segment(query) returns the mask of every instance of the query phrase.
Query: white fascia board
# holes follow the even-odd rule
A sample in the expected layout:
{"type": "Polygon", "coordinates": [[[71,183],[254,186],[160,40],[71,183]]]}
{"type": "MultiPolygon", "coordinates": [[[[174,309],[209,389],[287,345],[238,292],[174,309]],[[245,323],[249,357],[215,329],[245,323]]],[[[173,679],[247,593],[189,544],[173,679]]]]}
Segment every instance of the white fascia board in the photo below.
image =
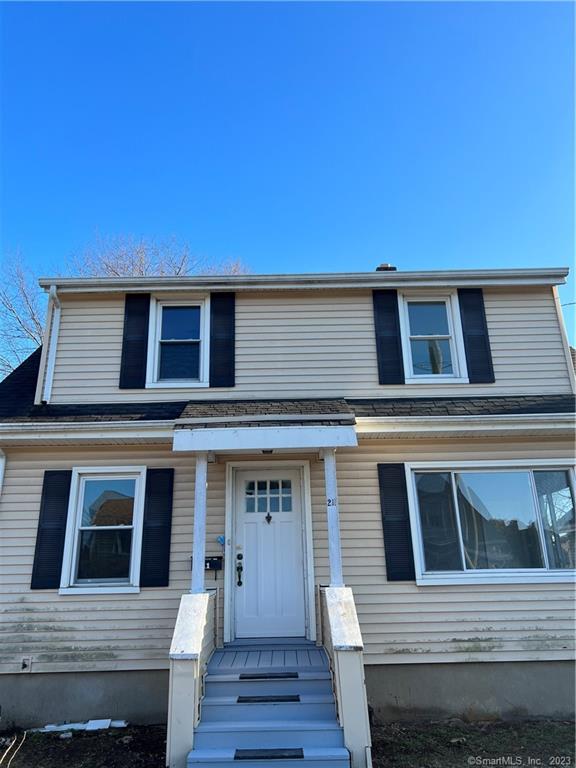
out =
{"type": "Polygon", "coordinates": [[[265,290],[360,288],[366,289],[392,287],[404,288],[413,286],[438,287],[529,285],[555,285],[564,283],[569,272],[567,267],[542,269],[460,270],[408,272],[391,271],[360,273],[328,273],[183,277],[99,278],[40,278],[39,285],[47,291],[54,284],[60,293],[125,292],[148,290],[153,291],[172,291],[265,290]]]}
{"type": "Polygon", "coordinates": [[[376,434],[386,433],[392,435],[428,432],[433,433],[448,433],[475,432],[488,434],[495,432],[548,431],[572,433],[576,425],[576,415],[562,413],[560,414],[503,415],[432,416],[426,417],[357,417],[356,431],[359,435],[367,437],[376,434]]]}
{"type": "Polygon", "coordinates": [[[20,441],[33,442],[47,442],[62,441],[69,442],[102,441],[113,439],[156,439],[160,438],[169,441],[173,433],[173,421],[159,421],[154,423],[116,422],[101,423],[87,422],[75,422],[49,423],[41,422],[19,423],[0,423],[0,441],[4,443],[20,441]]]}
{"type": "Polygon", "coordinates": [[[350,426],[337,427],[330,426],[309,427],[305,426],[291,427],[244,427],[189,429],[178,429],[174,432],[173,451],[223,451],[293,449],[310,449],[348,447],[357,447],[357,439],[354,427],[350,426]]]}

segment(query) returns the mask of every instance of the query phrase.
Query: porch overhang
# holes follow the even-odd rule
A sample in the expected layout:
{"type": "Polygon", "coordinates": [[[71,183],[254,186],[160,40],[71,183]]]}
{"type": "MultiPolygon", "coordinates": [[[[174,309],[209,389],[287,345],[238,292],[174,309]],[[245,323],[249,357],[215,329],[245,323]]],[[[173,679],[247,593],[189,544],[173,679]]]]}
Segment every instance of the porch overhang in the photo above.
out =
{"type": "Polygon", "coordinates": [[[181,428],[175,430],[173,440],[173,451],[200,452],[208,452],[223,451],[228,452],[291,449],[312,449],[356,447],[358,442],[354,426],[299,426],[222,427],[218,428],[201,428],[197,429],[181,428]]]}

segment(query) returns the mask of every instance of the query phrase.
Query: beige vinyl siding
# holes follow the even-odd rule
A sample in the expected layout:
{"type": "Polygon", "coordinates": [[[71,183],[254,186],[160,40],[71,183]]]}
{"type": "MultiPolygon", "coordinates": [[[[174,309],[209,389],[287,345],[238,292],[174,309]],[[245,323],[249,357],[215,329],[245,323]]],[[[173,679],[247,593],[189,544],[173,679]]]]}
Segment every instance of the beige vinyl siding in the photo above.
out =
{"type": "MultiPolygon", "coordinates": [[[[378,379],[371,292],[367,291],[238,293],[236,313],[236,387],[216,390],[219,399],[282,397],[353,397],[563,393],[571,391],[568,368],[551,288],[496,289],[486,287],[484,294],[496,379],[493,385],[425,385],[379,386],[378,379]]],[[[63,296],[61,323],[51,402],[58,403],[204,399],[214,398],[215,391],[203,388],[163,388],[144,390],[122,390],[118,388],[122,342],[124,297],[114,295],[63,296]]]]}
{"type": "MultiPolygon", "coordinates": [[[[194,485],[193,457],[173,456],[168,448],[141,447],[96,449],[9,449],[4,490],[0,499],[0,672],[20,672],[23,657],[32,660],[32,672],[167,668],[170,643],[181,594],[189,589],[194,485]],[[44,469],[117,464],[175,467],[174,505],[169,588],[143,590],[138,594],[59,596],[57,590],[29,590],[44,469]]],[[[444,661],[550,659],[570,658],[573,645],[574,595],[570,584],[417,587],[414,583],[387,583],[376,464],[382,461],[570,457],[572,446],[546,440],[492,444],[476,440],[386,442],[365,440],[358,449],[339,452],[337,456],[344,574],[346,583],[353,588],[369,664],[444,661]]],[[[323,466],[316,456],[310,456],[311,482],[315,576],[317,584],[329,583],[323,466]]],[[[208,468],[207,555],[222,553],[215,537],[225,532],[225,461],[264,457],[224,456],[208,468]]],[[[223,614],[222,573],[216,581],[210,572],[206,577],[207,588],[220,587],[218,620],[221,631],[223,614]]],[[[282,462],[282,455],[271,459],[282,462]]]]}

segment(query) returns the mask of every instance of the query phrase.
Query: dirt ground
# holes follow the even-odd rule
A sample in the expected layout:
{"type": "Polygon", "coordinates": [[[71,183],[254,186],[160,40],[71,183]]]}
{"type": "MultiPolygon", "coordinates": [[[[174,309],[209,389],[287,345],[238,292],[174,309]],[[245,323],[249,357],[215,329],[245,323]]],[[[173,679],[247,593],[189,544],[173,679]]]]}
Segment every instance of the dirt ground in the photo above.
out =
{"type": "MultiPolygon", "coordinates": [[[[575,737],[574,722],[535,722],[470,724],[457,720],[441,723],[391,723],[373,728],[373,768],[464,768],[472,765],[490,768],[501,766],[566,768],[575,766],[575,737]]],[[[71,737],[61,738],[61,733],[49,734],[27,733],[23,741],[23,734],[3,735],[0,741],[0,766],[14,768],[164,768],[165,737],[166,729],[162,726],[148,726],[93,732],[73,732],[71,737]]]]}

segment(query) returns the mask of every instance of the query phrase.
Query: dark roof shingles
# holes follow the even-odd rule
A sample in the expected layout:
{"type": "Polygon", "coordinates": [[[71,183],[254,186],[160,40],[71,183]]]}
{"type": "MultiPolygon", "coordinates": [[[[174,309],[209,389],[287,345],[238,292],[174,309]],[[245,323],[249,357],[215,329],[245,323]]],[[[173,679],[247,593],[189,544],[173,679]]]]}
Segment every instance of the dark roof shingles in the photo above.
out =
{"type": "Polygon", "coordinates": [[[492,415],[527,415],[561,413],[574,413],[576,404],[575,395],[517,395],[519,396],[434,398],[399,398],[351,399],[347,401],[355,413],[356,417],[394,417],[492,415]]]}

